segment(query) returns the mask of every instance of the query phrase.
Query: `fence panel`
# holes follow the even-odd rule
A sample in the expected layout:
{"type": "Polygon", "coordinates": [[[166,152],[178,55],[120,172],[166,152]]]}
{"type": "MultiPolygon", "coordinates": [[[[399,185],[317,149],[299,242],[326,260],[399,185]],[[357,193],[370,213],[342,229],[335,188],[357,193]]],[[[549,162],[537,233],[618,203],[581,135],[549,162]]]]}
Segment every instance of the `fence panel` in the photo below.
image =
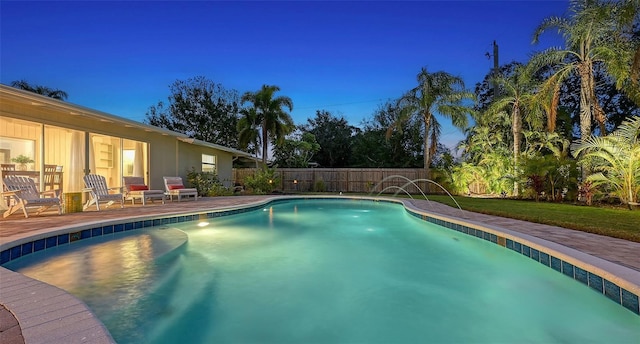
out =
{"type": "MultiPolygon", "coordinates": [[[[397,192],[404,193],[404,191],[417,195],[421,190],[427,193],[442,193],[441,189],[430,182],[426,181],[426,171],[422,169],[391,169],[357,168],[277,168],[277,172],[281,180],[278,189],[284,192],[304,192],[318,190],[323,186],[325,191],[330,192],[373,193],[393,193],[397,192]]],[[[233,169],[233,181],[243,184],[246,177],[255,173],[256,169],[250,168],[246,169],[233,169]]]]}

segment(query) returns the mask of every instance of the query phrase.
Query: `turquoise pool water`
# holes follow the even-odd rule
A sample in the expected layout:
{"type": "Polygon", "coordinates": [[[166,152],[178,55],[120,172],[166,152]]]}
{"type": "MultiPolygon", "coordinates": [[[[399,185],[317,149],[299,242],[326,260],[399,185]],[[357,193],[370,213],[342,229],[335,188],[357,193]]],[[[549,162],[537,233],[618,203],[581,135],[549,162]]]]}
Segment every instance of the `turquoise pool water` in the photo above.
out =
{"type": "Polygon", "coordinates": [[[277,203],[258,211],[208,220],[206,226],[191,222],[133,231],[87,240],[32,254],[4,265],[9,268],[68,290],[90,306],[119,343],[347,343],[522,343],[638,343],[640,338],[640,318],[584,285],[512,251],[483,240],[430,224],[407,214],[400,205],[372,201],[303,200],[277,203]]]}

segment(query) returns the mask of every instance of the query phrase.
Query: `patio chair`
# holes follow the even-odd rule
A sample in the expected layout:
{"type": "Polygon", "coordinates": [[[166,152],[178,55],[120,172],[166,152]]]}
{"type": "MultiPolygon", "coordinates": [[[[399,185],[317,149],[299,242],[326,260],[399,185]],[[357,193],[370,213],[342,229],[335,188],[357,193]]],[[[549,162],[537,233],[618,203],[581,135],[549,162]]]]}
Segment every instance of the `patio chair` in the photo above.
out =
{"type": "Polygon", "coordinates": [[[146,200],[150,200],[152,201],[160,199],[164,205],[165,203],[165,195],[164,191],[160,190],[150,190],[144,182],[144,177],[135,177],[129,176],[127,177],[123,177],[124,190],[124,194],[125,200],[131,200],[132,204],[133,205],[137,199],[141,200],[142,205],[146,205],[146,200]]]}
{"type": "Polygon", "coordinates": [[[105,177],[93,174],[89,174],[84,176],[85,189],[82,191],[89,193],[89,198],[83,207],[83,211],[95,204],[98,211],[100,210],[99,205],[102,202],[106,202],[108,207],[119,201],[121,208],[124,208],[124,198],[121,191],[123,187],[115,187],[109,188],[107,186],[105,177]],[[121,190],[117,193],[109,193],[113,190],[121,190]]]}
{"type": "Polygon", "coordinates": [[[22,208],[25,218],[29,218],[27,208],[34,207],[38,207],[37,215],[52,207],[57,207],[58,211],[58,215],[62,214],[60,194],[60,190],[50,190],[39,192],[34,180],[29,177],[11,175],[3,177],[4,188],[3,197],[10,197],[13,201],[6,211],[3,213],[4,219],[22,208]]]}
{"type": "Polygon", "coordinates": [[[1,170],[4,171],[15,171],[16,169],[15,164],[0,164],[1,170]]]}
{"type": "Polygon", "coordinates": [[[62,191],[62,166],[44,164],[44,186],[45,190],[50,189],[58,189],[62,191]]]}
{"type": "Polygon", "coordinates": [[[167,194],[170,198],[172,202],[175,195],[180,203],[182,197],[194,196],[194,201],[197,200],[198,195],[197,189],[193,188],[185,188],[181,177],[163,177],[166,191],[166,196],[167,194]]]}

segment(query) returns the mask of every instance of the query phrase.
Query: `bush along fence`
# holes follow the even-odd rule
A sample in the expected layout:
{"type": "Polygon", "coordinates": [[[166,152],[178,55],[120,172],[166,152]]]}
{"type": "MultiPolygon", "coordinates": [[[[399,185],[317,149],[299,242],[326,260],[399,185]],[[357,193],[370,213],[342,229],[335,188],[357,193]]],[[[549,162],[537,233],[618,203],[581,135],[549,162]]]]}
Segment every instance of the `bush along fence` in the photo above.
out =
{"type": "MultiPolygon", "coordinates": [[[[418,180],[427,178],[425,169],[384,169],[330,168],[275,168],[276,179],[272,180],[273,190],[287,193],[306,192],[328,192],[373,193],[377,194],[382,191],[387,194],[392,194],[398,191],[404,193],[401,189],[413,194],[421,193],[415,186],[408,182],[414,180],[416,185],[426,193],[443,193],[440,188],[428,182],[418,180]]],[[[235,182],[246,186],[246,178],[254,176],[261,169],[233,169],[233,177],[235,182]]]]}

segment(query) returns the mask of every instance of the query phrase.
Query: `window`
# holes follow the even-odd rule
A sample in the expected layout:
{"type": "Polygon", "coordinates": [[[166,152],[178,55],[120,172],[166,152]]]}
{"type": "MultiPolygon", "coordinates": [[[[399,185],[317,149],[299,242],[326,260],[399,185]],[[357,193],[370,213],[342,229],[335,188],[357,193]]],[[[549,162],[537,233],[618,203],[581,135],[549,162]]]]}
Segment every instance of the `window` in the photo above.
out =
{"type": "Polygon", "coordinates": [[[216,173],[216,156],[212,155],[202,154],[202,172],[209,172],[216,173]]]}
{"type": "Polygon", "coordinates": [[[33,165],[37,158],[36,153],[36,140],[15,138],[2,137],[0,140],[0,161],[4,164],[14,163],[17,165],[22,165],[22,169],[26,170],[28,166],[30,170],[37,170],[37,167],[33,165]],[[28,158],[33,162],[29,163],[22,163],[24,162],[13,160],[20,157],[28,158]]]}
{"type": "Polygon", "coordinates": [[[125,139],[122,140],[123,150],[123,176],[134,176],[143,177],[147,176],[147,144],[144,142],[125,139]]]}

